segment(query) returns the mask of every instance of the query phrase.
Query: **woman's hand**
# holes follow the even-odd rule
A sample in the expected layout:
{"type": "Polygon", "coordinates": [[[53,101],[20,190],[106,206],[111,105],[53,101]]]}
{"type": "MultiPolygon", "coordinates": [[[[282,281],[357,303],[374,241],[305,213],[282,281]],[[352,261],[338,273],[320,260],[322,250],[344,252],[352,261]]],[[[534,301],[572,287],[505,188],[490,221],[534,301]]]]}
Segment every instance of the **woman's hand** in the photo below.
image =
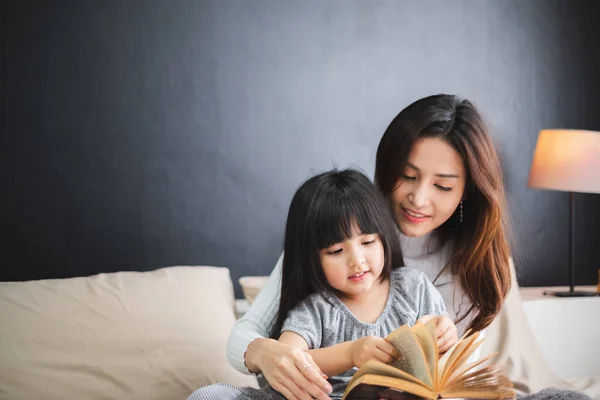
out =
{"type": "Polygon", "coordinates": [[[446,316],[439,316],[425,315],[417,321],[424,324],[431,320],[435,320],[436,328],[435,334],[436,334],[438,350],[441,355],[451,348],[456,343],[458,339],[456,326],[450,318],[446,316]]]}
{"type": "Polygon", "coordinates": [[[368,361],[374,359],[386,363],[390,363],[398,358],[399,354],[396,348],[391,344],[387,342],[382,338],[374,336],[365,336],[352,342],[353,344],[351,348],[351,355],[352,361],[355,366],[360,367],[368,361]]]}
{"type": "Polygon", "coordinates": [[[272,339],[258,338],[251,342],[245,355],[245,362],[251,372],[262,372],[271,386],[289,400],[310,400],[314,398],[320,400],[331,400],[328,395],[332,390],[331,385],[327,382],[327,378],[321,371],[308,353],[272,339]]]}

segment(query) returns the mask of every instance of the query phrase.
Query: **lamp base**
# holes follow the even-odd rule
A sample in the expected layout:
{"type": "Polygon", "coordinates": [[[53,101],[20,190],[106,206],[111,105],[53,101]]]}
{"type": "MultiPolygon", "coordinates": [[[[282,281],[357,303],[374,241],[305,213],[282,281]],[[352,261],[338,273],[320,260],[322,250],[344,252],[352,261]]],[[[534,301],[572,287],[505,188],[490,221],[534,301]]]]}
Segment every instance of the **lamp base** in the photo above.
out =
{"type": "Polygon", "coordinates": [[[542,294],[546,295],[558,297],[588,297],[599,296],[600,294],[600,293],[596,292],[586,291],[546,291],[542,294]]]}

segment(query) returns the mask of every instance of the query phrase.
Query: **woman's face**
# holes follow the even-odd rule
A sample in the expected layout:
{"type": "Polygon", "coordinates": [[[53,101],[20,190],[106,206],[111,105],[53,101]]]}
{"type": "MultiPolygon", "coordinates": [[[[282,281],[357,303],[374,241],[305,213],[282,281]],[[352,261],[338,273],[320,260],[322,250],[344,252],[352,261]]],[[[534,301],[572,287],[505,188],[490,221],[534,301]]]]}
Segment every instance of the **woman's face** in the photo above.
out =
{"type": "Polygon", "coordinates": [[[398,227],[403,234],[414,237],[420,236],[431,232],[448,220],[455,211],[463,196],[466,180],[466,172],[461,156],[450,144],[440,138],[424,138],[416,141],[410,153],[407,166],[395,189],[390,196],[390,204],[398,227]]]}

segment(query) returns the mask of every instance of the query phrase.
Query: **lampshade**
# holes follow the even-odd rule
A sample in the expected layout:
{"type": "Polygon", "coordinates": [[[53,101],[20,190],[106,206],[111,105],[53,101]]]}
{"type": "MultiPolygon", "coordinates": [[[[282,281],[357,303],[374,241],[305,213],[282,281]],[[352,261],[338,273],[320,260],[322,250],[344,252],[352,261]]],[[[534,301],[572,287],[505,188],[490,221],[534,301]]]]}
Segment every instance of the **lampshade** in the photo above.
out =
{"type": "Polygon", "coordinates": [[[580,130],[543,130],[539,133],[529,176],[528,187],[534,188],[587,193],[600,193],[600,132],[580,130]]]}

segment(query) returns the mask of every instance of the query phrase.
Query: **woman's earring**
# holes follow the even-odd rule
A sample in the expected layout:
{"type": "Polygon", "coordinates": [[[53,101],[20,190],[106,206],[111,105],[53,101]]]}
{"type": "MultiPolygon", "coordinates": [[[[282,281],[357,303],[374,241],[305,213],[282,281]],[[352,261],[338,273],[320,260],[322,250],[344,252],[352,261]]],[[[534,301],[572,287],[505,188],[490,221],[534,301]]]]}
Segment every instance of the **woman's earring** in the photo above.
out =
{"type": "Polygon", "coordinates": [[[463,202],[461,199],[460,204],[460,223],[463,223],[463,202]]]}

